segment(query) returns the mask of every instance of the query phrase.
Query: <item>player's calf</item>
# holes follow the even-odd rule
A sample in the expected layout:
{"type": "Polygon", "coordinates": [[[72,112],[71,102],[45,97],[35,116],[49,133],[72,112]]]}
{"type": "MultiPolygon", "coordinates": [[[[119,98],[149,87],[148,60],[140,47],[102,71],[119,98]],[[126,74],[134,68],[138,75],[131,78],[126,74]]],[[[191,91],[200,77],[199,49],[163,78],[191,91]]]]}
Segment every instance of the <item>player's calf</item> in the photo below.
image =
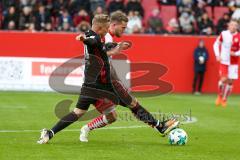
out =
{"type": "Polygon", "coordinates": [[[41,135],[40,136],[39,141],[36,142],[40,144],[44,144],[48,143],[49,140],[57,133],[70,125],[75,122],[82,116],[87,112],[84,110],[80,110],[82,109],[75,108],[73,112],[71,112],[62,118],[58,122],[51,130],[44,129],[41,131],[41,135]]]}
{"type": "Polygon", "coordinates": [[[130,108],[132,112],[135,116],[136,118],[154,128],[158,131],[159,131],[162,136],[164,136],[173,129],[177,127],[179,125],[179,121],[175,119],[170,119],[166,121],[160,122],[160,120],[155,119],[151,113],[150,113],[144,108],[139,104],[137,104],[136,107],[130,108]]]}
{"type": "Polygon", "coordinates": [[[88,142],[88,138],[90,131],[94,130],[98,128],[102,128],[116,121],[117,119],[117,115],[115,111],[115,110],[111,112],[106,114],[103,114],[94,119],[86,125],[83,126],[80,131],[80,138],[79,138],[81,142],[88,142]]]}

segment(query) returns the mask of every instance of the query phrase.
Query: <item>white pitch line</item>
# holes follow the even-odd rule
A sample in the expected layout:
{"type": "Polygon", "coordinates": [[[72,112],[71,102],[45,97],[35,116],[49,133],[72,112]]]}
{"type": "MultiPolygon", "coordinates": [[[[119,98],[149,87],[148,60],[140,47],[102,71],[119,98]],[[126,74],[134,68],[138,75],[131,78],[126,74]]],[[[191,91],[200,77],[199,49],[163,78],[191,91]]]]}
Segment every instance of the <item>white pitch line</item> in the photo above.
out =
{"type": "MultiPolygon", "coordinates": [[[[132,126],[121,126],[111,127],[101,128],[97,130],[109,130],[124,129],[131,129],[142,128],[146,128],[150,126],[144,125],[145,126],[141,125],[136,125],[132,126]]],[[[0,130],[0,133],[27,133],[36,132],[40,132],[40,130],[0,130]]],[[[196,117],[192,117],[190,122],[190,118],[189,117],[189,121],[181,122],[181,124],[185,124],[196,123],[198,121],[196,117]]],[[[80,131],[80,127],[79,129],[70,129],[64,130],[62,131],[69,132],[78,132],[80,131]]]]}
{"type": "MultiPolygon", "coordinates": [[[[141,128],[145,128],[149,126],[142,126],[138,125],[140,126],[124,126],[112,127],[100,128],[97,130],[107,130],[122,129],[128,129],[141,128]]],[[[0,133],[14,133],[29,132],[39,132],[42,130],[0,130],[0,133]]],[[[73,132],[80,131],[80,127],[79,129],[70,129],[64,130],[62,131],[69,132],[73,132]]]]}
{"type": "Polygon", "coordinates": [[[0,106],[0,109],[25,109],[29,107],[26,106],[17,106],[11,105],[13,106],[7,105],[3,105],[5,106],[0,106]]]}

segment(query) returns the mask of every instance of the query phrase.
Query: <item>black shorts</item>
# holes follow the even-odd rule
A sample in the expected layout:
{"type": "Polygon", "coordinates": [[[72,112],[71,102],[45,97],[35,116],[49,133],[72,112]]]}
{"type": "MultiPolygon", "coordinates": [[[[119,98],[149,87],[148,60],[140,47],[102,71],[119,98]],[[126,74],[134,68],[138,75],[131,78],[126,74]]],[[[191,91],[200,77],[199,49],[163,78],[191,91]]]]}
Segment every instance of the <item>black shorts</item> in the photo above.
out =
{"type": "Polygon", "coordinates": [[[78,100],[76,107],[83,110],[88,110],[90,106],[90,105],[94,105],[99,111],[102,111],[108,107],[115,105],[120,105],[125,107],[129,106],[123,101],[122,101],[116,92],[112,89],[105,90],[99,89],[94,88],[90,87],[83,86],[81,90],[81,93],[78,100]],[[108,100],[107,102],[99,103],[104,100],[102,99],[106,99],[108,100]]]}
{"type": "Polygon", "coordinates": [[[95,87],[83,85],[82,89],[81,87],[81,91],[76,107],[83,110],[88,110],[91,104],[95,106],[96,106],[97,102],[101,100],[106,99],[108,100],[108,103],[117,104],[118,104],[118,100],[119,101],[116,96],[115,93],[112,88],[102,88],[100,89],[95,87]]]}
{"type": "Polygon", "coordinates": [[[94,105],[96,105],[97,99],[91,98],[92,97],[83,96],[79,96],[78,101],[76,107],[82,110],[88,110],[91,104],[94,105]]]}

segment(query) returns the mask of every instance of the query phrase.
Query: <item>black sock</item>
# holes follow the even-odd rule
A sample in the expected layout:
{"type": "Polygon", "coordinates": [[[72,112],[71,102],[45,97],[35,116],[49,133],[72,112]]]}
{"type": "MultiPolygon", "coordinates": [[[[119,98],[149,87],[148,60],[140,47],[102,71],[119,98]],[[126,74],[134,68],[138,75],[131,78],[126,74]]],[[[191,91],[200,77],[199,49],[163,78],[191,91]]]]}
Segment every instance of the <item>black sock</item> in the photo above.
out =
{"type": "Polygon", "coordinates": [[[152,114],[148,112],[148,111],[139,104],[137,104],[136,107],[132,108],[131,109],[132,113],[134,114],[137,119],[145,123],[146,123],[152,127],[156,127],[159,126],[159,121],[154,118],[152,114]]]}
{"type": "MultiPolygon", "coordinates": [[[[79,117],[73,112],[70,113],[64,117],[51,129],[53,132],[55,134],[62,130],[71,124],[77,121],[79,117]]],[[[50,134],[50,137],[54,135],[52,134],[50,134]]]]}

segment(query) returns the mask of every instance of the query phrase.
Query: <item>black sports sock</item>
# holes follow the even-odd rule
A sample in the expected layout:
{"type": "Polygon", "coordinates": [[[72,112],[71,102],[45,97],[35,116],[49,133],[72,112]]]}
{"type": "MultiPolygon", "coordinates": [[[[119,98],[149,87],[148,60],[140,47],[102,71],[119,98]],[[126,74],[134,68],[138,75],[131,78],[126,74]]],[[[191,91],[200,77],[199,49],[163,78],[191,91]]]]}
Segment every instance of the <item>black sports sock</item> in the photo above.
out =
{"type": "MultiPolygon", "coordinates": [[[[79,117],[73,112],[70,113],[64,117],[51,129],[53,132],[55,134],[62,130],[71,124],[77,121],[79,117]]],[[[51,134],[53,136],[51,133],[50,136],[51,138],[51,134]]]]}
{"type": "Polygon", "coordinates": [[[150,113],[138,103],[137,103],[136,107],[132,108],[131,109],[132,112],[138,120],[143,121],[145,123],[146,123],[152,127],[158,127],[160,125],[159,121],[155,119],[151,113],[150,113]]]}

